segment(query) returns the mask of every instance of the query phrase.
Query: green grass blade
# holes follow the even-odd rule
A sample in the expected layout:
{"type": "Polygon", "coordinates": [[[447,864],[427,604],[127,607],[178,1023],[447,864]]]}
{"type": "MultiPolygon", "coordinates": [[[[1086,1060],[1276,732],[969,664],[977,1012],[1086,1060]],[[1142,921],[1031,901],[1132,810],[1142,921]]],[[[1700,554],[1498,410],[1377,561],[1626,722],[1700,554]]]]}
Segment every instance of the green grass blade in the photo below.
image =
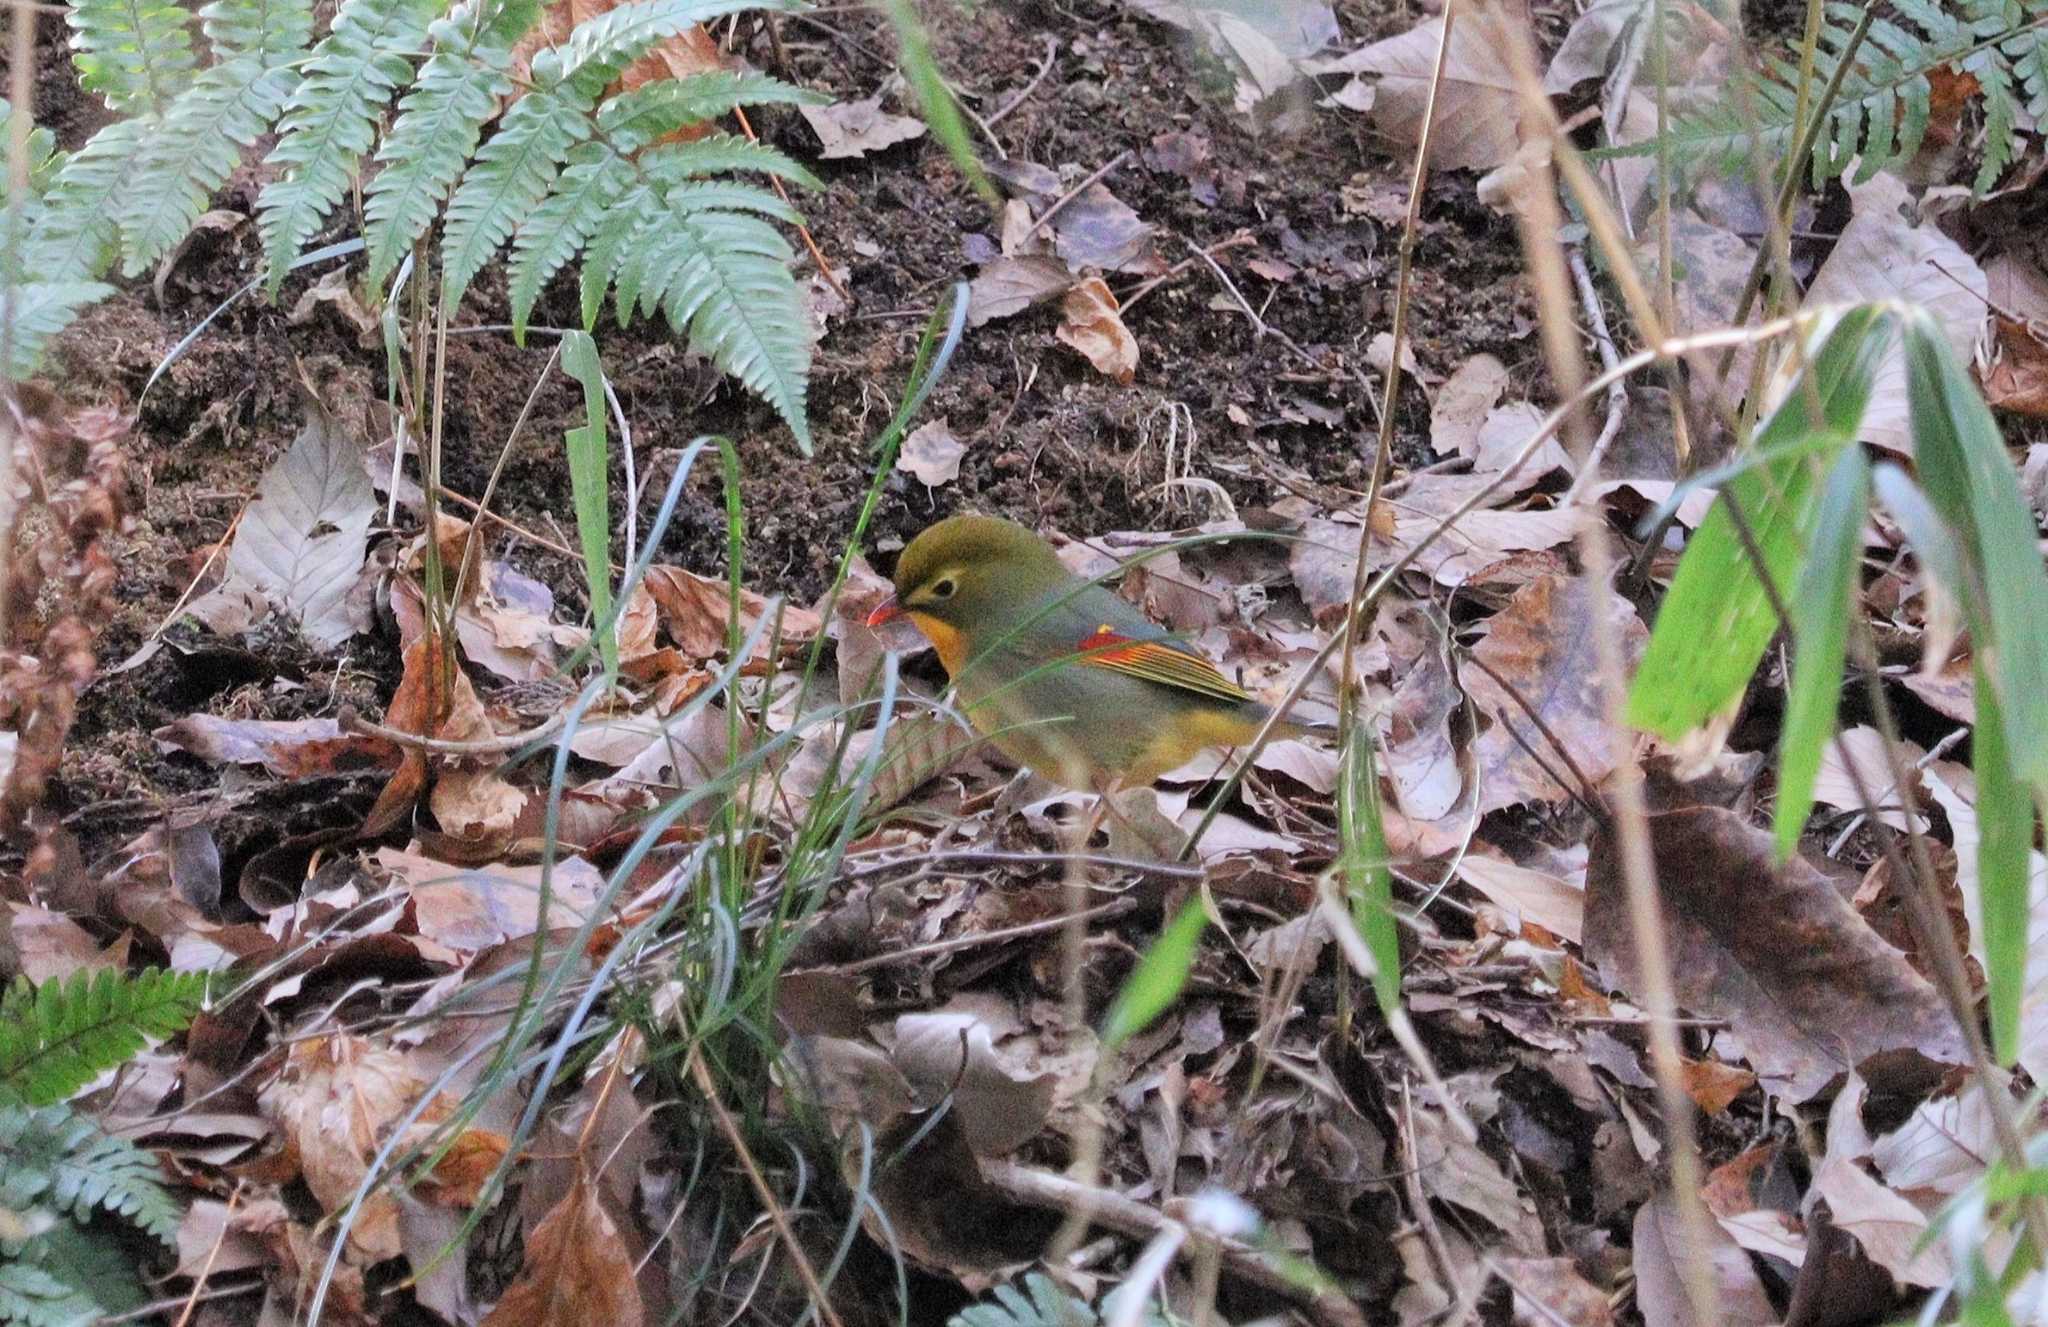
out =
{"type": "Polygon", "coordinates": [[[1846,448],[1826,481],[1809,559],[1790,607],[1795,647],[1793,675],[1780,745],[1780,767],[1775,829],[1779,860],[1791,858],[1813,803],[1815,783],[1825,748],[1835,729],[1850,618],[1862,550],[1862,532],[1869,502],[1870,466],[1861,448],[1846,448]]]}
{"type": "Polygon", "coordinates": [[[1369,725],[1353,724],[1347,730],[1340,783],[1339,820],[1342,848],[1337,867],[1351,915],[1374,960],[1373,984],[1382,1013],[1390,1016],[1400,1005],[1400,967],[1398,928],[1392,905],[1392,881],[1369,725]]]}
{"type": "MultiPolygon", "coordinates": [[[[1981,611],[1970,624],[1978,658],[1992,660],[1989,676],[2012,733],[2048,734],[2048,574],[2043,571],[2035,519],[2027,504],[1995,420],[1938,327],[1923,314],[1909,318],[1905,331],[1910,419],[1920,480],[1928,499],[1951,532],[1982,589],[1981,611]]],[[[2013,772],[2039,795],[2048,794],[2048,743],[2036,740],[2012,745],[2013,772]]]]}
{"type": "Polygon", "coordinates": [[[1113,1049],[1149,1025],[1177,1000],[1187,981],[1208,918],[1202,897],[1190,898],[1143,955],[1111,1007],[1101,1036],[1105,1049],[1113,1049]]]}
{"type": "Polygon", "coordinates": [[[938,68],[925,29],[910,0],[887,0],[885,8],[899,39],[899,65],[932,132],[977,193],[992,207],[1000,206],[1000,198],[978,159],[965,122],[938,68]]]}
{"type": "Polygon", "coordinates": [[[571,331],[563,339],[561,360],[564,371],[583,385],[587,423],[565,433],[572,490],[572,501],[589,589],[593,619],[599,624],[598,648],[608,675],[618,673],[619,659],[616,626],[606,621],[611,606],[606,413],[602,369],[594,339],[587,332],[571,331]]]}
{"type": "Polygon", "coordinates": [[[2034,804],[2014,772],[2005,714],[1979,656],[1975,670],[1976,720],[1972,743],[1979,826],[1978,885],[1993,1052],[2001,1066],[2014,1065],[2020,1047],[2021,1009],[2027,981],[2029,914],[2029,853],[2034,837],[2034,804]]]}
{"type": "Polygon", "coordinates": [[[1818,506],[1817,482],[1837,451],[1855,436],[1870,394],[1874,362],[1891,335],[1891,313],[1878,305],[1863,305],[1843,314],[1806,370],[1757,435],[1755,448],[1768,453],[1790,450],[1805,439],[1820,442],[1818,448],[1748,471],[1734,479],[1689,543],[1658,617],[1628,702],[1627,717],[1632,725],[1675,741],[1738,701],[1779,624],[1762,581],[1745,548],[1725,496],[1739,499],[1774,584],[1787,587],[1802,562],[1818,506]]]}

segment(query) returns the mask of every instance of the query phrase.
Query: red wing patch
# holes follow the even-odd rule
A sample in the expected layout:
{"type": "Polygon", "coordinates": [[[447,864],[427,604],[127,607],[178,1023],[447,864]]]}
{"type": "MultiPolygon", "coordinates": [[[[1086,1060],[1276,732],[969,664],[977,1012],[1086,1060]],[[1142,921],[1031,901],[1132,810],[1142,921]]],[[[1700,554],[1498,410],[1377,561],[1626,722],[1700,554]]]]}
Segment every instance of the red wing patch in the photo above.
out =
{"type": "Polygon", "coordinates": [[[1080,661],[1091,666],[1104,667],[1160,684],[1228,701],[1249,700],[1248,694],[1229,680],[1207,659],[1181,648],[1159,641],[1141,641],[1116,633],[1106,623],[1079,643],[1080,661]]]}

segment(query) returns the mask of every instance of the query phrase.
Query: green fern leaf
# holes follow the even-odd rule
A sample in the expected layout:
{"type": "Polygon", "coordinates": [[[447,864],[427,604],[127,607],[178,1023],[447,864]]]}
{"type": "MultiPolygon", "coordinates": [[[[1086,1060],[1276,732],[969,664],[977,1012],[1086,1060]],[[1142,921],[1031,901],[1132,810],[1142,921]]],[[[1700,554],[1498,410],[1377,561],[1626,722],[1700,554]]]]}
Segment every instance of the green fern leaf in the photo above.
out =
{"type": "Polygon", "coordinates": [[[126,181],[136,175],[141,157],[151,149],[160,121],[143,116],[114,122],[101,129],[58,170],[23,257],[23,270],[49,281],[84,281],[99,277],[111,267],[117,254],[119,195],[126,181]]]}
{"type": "MultiPolygon", "coordinates": [[[[1983,161],[1974,187],[1980,193],[1994,185],[2014,158],[2021,106],[2038,120],[2048,113],[2048,15],[2040,0],[1966,0],[1955,10],[1935,0],[1893,0],[1897,18],[1876,18],[1846,73],[1806,167],[1815,185],[1848,173],[1856,162],[1859,182],[1918,154],[1931,117],[1932,74],[1958,65],[1975,76],[1983,91],[1985,122],[1983,161]]],[[[1681,170],[1703,161],[1731,174],[1746,171],[1754,151],[1781,161],[1796,135],[1798,69],[1782,56],[1766,56],[1759,72],[1738,74],[1718,103],[1675,116],[1661,139],[1593,152],[1594,158],[1646,155],[1665,148],[1681,170]]],[[[1816,81],[1825,81],[1840,68],[1862,8],[1837,0],[1827,6],[1813,70],[1816,81]]]]}
{"type": "Polygon", "coordinates": [[[654,189],[643,183],[634,183],[603,213],[591,234],[585,252],[581,276],[581,311],[585,328],[594,326],[606,293],[617,279],[627,254],[627,243],[645,227],[651,226],[660,206],[654,189]]]}
{"type": "Polygon", "coordinates": [[[620,151],[629,153],[686,124],[712,120],[742,106],[773,103],[817,105],[830,99],[765,75],[720,70],[654,81],[610,99],[599,111],[599,128],[620,151]]]}
{"type": "Polygon", "coordinates": [[[774,176],[808,189],[822,188],[822,184],[814,174],[790,157],[775,148],[731,134],[715,133],[690,142],[664,145],[653,156],[658,162],[662,179],[677,180],[745,171],[774,176]]]}
{"type": "Polygon", "coordinates": [[[197,66],[185,11],[170,0],[83,0],[67,10],[66,21],[72,32],[70,43],[83,87],[101,96],[110,108],[127,112],[165,107],[183,87],[197,66]]]}
{"type": "Polygon", "coordinates": [[[21,978],[0,996],[0,1091],[35,1106],[64,1100],[99,1074],[126,1062],[150,1040],[167,1037],[182,1029],[199,1009],[207,991],[207,974],[151,969],[131,978],[118,971],[78,972],[67,981],[52,980],[36,987],[21,978]]]}
{"type": "Polygon", "coordinates": [[[74,1327],[95,1321],[102,1315],[100,1305],[93,1299],[68,1283],[27,1261],[0,1262],[0,1323],[18,1324],[22,1327],[74,1327]]]}
{"type": "Polygon", "coordinates": [[[204,31],[218,63],[242,56],[255,56],[265,68],[275,68],[299,57],[310,40],[313,26],[311,7],[307,0],[212,0],[198,11],[204,31]]]}
{"type": "MultiPolygon", "coordinates": [[[[55,136],[49,128],[35,125],[32,120],[28,131],[27,154],[30,196],[38,200],[47,190],[64,158],[56,149],[55,136]]],[[[0,134],[8,135],[7,141],[11,142],[13,107],[4,97],[0,97],[0,134]]]]}
{"type": "MultiPolygon", "coordinates": [[[[542,289],[555,273],[576,256],[597,231],[610,210],[636,178],[633,165],[602,144],[585,144],[571,151],[568,162],[546,199],[521,223],[515,237],[510,265],[510,301],[515,338],[523,345],[527,321],[542,289]]],[[[594,320],[594,311],[585,312],[586,326],[594,320]]]]}
{"type": "Polygon", "coordinates": [[[1977,76],[1984,99],[1984,147],[1982,161],[1972,186],[1974,194],[1983,195],[1993,190],[2012,160],[2017,136],[2018,105],[2011,70],[1994,50],[1984,50],[1965,63],[1965,69],[1977,76]]]}
{"type": "MultiPolygon", "coordinates": [[[[660,306],[676,331],[687,334],[689,345],[773,407],[792,431],[806,456],[812,448],[805,413],[812,341],[799,290],[788,268],[792,253],[779,232],[758,217],[741,212],[693,209],[684,203],[667,208],[655,233],[641,238],[652,275],[641,302],[660,306]]],[[[618,296],[625,311],[624,282],[618,296]]]]}
{"type": "Polygon", "coordinates": [[[601,65],[614,70],[625,65],[660,40],[677,35],[690,27],[746,9],[794,10],[796,0],[639,0],[617,7],[577,25],[557,51],[559,78],[576,79],[588,66],[601,65]]]}
{"type": "Polygon", "coordinates": [[[37,373],[48,342],[72,323],[82,309],[114,294],[113,287],[97,282],[70,282],[28,281],[0,286],[0,318],[6,319],[11,329],[7,370],[11,379],[20,380],[37,373]]]}
{"type": "Polygon", "coordinates": [[[360,159],[373,142],[377,117],[395,89],[412,78],[410,53],[422,46],[438,0],[344,0],[326,37],[317,44],[305,68],[306,75],[290,99],[277,144],[267,161],[282,173],[262,190],[258,203],[269,293],[274,297],[294,261],[344,193],[360,159]]]}
{"type": "MultiPolygon", "coordinates": [[[[519,223],[550,197],[561,162],[590,132],[588,100],[579,103],[572,92],[550,89],[531,92],[512,105],[496,134],[487,142],[465,174],[449,207],[442,241],[443,307],[453,312],[474,277],[512,235],[519,223]]],[[[523,332],[524,314],[517,314],[514,322],[523,332]]]]}
{"type": "Polygon", "coordinates": [[[470,22],[443,20],[433,25],[435,46],[376,156],[383,167],[371,182],[365,207],[370,286],[381,287],[413,244],[433,222],[478,143],[483,125],[514,86],[506,74],[512,47],[538,14],[538,0],[518,0],[494,11],[473,11],[471,20],[489,17],[489,25],[481,32],[470,22]]]}
{"type": "Polygon", "coordinates": [[[285,71],[265,68],[256,55],[235,56],[202,72],[187,91],[179,97],[140,153],[135,170],[120,193],[117,212],[124,275],[140,275],[189,232],[211,199],[240,161],[240,149],[253,143],[274,123],[290,90],[291,78],[285,71]]]}
{"type": "Polygon", "coordinates": [[[0,1106],[0,1158],[5,1158],[5,1202],[15,1211],[39,1204],[65,1212],[81,1223],[89,1222],[97,1210],[117,1214],[163,1242],[173,1242],[179,1222],[179,1209],[163,1185],[161,1170],[154,1156],[126,1140],[103,1133],[93,1121],[59,1104],[32,1111],[14,1106],[0,1106]]]}

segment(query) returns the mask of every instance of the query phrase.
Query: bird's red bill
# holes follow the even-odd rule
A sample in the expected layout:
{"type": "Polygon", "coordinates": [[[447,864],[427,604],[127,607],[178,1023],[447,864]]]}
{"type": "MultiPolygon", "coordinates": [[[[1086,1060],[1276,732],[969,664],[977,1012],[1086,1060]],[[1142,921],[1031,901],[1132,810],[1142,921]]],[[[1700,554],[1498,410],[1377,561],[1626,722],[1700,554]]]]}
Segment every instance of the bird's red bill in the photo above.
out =
{"type": "Polygon", "coordinates": [[[895,595],[890,595],[875,607],[865,619],[865,625],[872,629],[882,627],[905,617],[905,612],[895,595]]]}

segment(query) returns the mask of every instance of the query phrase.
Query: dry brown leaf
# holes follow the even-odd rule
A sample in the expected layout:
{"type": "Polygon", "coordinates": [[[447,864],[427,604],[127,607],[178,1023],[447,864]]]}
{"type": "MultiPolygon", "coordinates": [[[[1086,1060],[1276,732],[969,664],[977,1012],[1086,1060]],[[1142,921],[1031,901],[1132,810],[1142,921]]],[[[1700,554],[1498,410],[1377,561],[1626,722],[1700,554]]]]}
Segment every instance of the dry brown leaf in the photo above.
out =
{"type": "Polygon", "coordinates": [[[1133,380],[1139,357],[1138,343],[1122,322],[1115,297],[1101,277],[1088,277],[1068,291],[1062,303],[1063,322],[1055,332],[1056,339],[1080,352],[1098,371],[1125,386],[1133,380]]]}
{"type": "Polygon", "coordinates": [[[645,1314],[632,1260],[587,1168],[579,1158],[573,1183],[557,1204],[535,1225],[525,1240],[525,1261],[520,1273],[482,1323],[489,1327],[641,1327],[645,1314]]]}
{"type": "Polygon", "coordinates": [[[993,320],[1011,317],[1072,287],[1076,279],[1064,261],[1054,256],[1026,254],[998,256],[983,266],[970,284],[968,325],[977,327],[993,320]]]}
{"type": "MultiPolygon", "coordinates": [[[[1637,1210],[1633,1227],[1633,1263],[1637,1284],[1637,1306],[1646,1327],[1686,1327],[1695,1321],[1688,1304],[1682,1271],[1687,1261],[1687,1227],[1671,1194],[1664,1192],[1637,1210]]],[[[1705,1259],[1715,1294],[1714,1308],[1717,1327],[1775,1327],[1781,1320],[1747,1254],[1715,1226],[1707,1230],[1708,1246],[1696,1254],[1705,1259]]]]}
{"type": "Polygon", "coordinates": [[[1593,638],[1593,613],[1602,611],[1619,624],[1625,650],[1634,658],[1647,640],[1647,632],[1625,601],[1608,593],[1599,608],[1583,578],[1548,575],[1523,586],[1488,624],[1488,633],[1470,654],[1502,681],[1475,666],[1461,669],[1463,682],[1486,727],[1475,743],[1480,775],[1478,806],[1482,812],[1526,802],[1553,802],[1591,790],[1562,788],[1524,746],[1534,749],[1554,771],[1572,777],[1549,744],[1559,740],[1585,778],[1597,786],[1613,767],[1613,748],[1593,638]],[[1544,722],[1548,736],[1531,722],[1524,705],[1544,722]]]}
{"type": "MultiPolygon", "coordinates": [[[[1889,173],[1878,174],[1868,185],[1852,188],[1852,217],[1808,288],[1807,306],[1851,305],[1869,300],[1896,299],[1916,306],[1932,316],[1960,360],[1968,363],[1986,322],[1987,279],[1973,258],[1931,222],[1914,226],[1900,214],[1908,202],[1905,185],[1889,173]]],[[[1908,456],[1913,452],[1907,404],[1907,371],[1903,347],[1896,339],[1877,364],[1859,438],[1908,456]]],[[[1787,387],[1782,369],[1770,399],[1781,399],[1787,387]]]]}
{"type": "Polygon", "coordinates": [[[1520,921],[1533,922],[1574,945],[1581,942],[1584,920],[1585,896],[1582,882],[1575,884],[1548,872],[1516,864],[1477,850],[1459,859],[1458,876],[1486,896],[1490,901],[1514,913],[1520,921]]]}
{"type": "Polygon", "coordinates": [[[952,432],[946,418],[940,417],[920,426],[905,437],[896,462],[896,469],[909,473],[928,486],[937,487],[957,479],[966,447],[952,432]]]}
{"type": "Polygon", "coordinates": [[[926,131],[925,123],[915,118],[882,110],[883,92],[853,102],[836,102],[823,106],[799,105],[799,112],[819,138],[822,159],[856,158],[922,137],[926,131]]]}
{"type": "Polygon", "coordinates": [[[901,1016],[896,1023],[892,1059],[918,1093],[919,1105],[929,1110],[950,1095],[968,1145],[979,1156],[1001,1156],[1037,1136],[1051,1110],[1055,1080],[1051,1074],[1027,1075],[1018,1071],[995,1045],[990,1024],[972,1012],[939,1011],[901,1016]]]}
{"type": "Polygon", "coordinates": [[[1925,1287],[1945,1285],[1952,1276],[1946,1241],[1928,1238],[1928,1217],[1904,1197],[1868,1174],[1858,1163],[1844,1156],[1829,1154],[1813,1175],[1812,1191],[1826,1201],[1834,1226],[1855,1236],[1867,1257],[1903,1283],[1925,1287]]]}
{"type": "MultiPolygon", "coordinates": [[[[294,1044],[282,1074],[261,1092],[260,1103],[296,1154],[307,1188],[329,1216],[341,1214],[353,1200],[383,1139],[383,1132],[413,1101],[423,1086],[403,1052],[343,1033],[294,1044]]],[[[399,1255],[398,1206],[391,1192],[373,1190],[365,1201],[350,1232],[350,1256],[364,1266],[399,1255]]]]}
{"type": "Polygon", "coordinates": [[[160,751],[181,750],[210,763],[254,764],[281,778],[296,779],[394,767],[400,758],[397,747],[382,739],[343,731],[334,719],[278,720],[236,719],[195,712],[158,729],[152,735],[160,751]]]}
{"type": "Polygon", "coordinates": [[[1571,1258],[1503,1257],[1496,1264],[1513,1291],[1515,1327],[1610,1327],[1614,1320],[1607,1294],[1584,1278],[1571,1258]]]}
{"type": "Polygon", "coordinates": [[[1687,1093],[1706,1115],[1718,1115],[1757,1082],[1756,1075],[1750,1071],[1711,1060],[1682,1060],[1681,1076],[1687,1093]]]}
{"type": "MultiPolygon", "coordinates": [[[[437,861],[414,852],[385,847],[377,850],[373,860],[409,892],[413,923],[420,935],[460,954],[474,954],[499,943],[531,936],[539,923],[542,870],[538,865],[495,864],[485,867],[467,868],[437,861]]],[[[582,857],[557,859],[549,876],[549,929],[580,925],[588,919],[604,889],[603,874],[582,857]]]]}
{"type": "MultiPolygon", "coordinates": [[[[1513,156],[1518,146],[1519,97],[1503,44],[1493,29],[1492,17],[1468,16],[1453,29],[1436,110],[1431,163],[1447,169],[1488,170],[1513,156]]],[[[1311,66],[1319,73],[1379,74],[1370,105],[1374,126],[1393,140],[1412,146],[1417,142],[1430,95],[1443,21],[1431,18],[1409,31],[1341,57],[1311,66]]]]}
{"type": "MultiPolygon", "coordinates": [[[[1796,1103],[1810,1099],[1836,1077],[1882,1051],[1912,1050],[1941,1063],[1961,1063],[1965,1057],[1959,1032],[1941,999],[1898,950],[1881,940],[1821,872],[1799,858],[1778,867],[1770,833],[1723,809],[1706,807],[1652,815],[1649,824],[1679,1005],[1703,1016],[1727,1019],[1767,1089],[1796,1103]]],[[[1614,987],[1642,993],[1618,856],[1608,837],[1593,843],[1588,873],[1586,954],[1614,987]]]]}
{"type": "MultiPolygon", "coordinates": [[[[650,567],[643,583],[659,607],[661,622],[678,649],[687,658],[700,661],[725,655],[732,612],[731,587],[727,580],[704,577],[675,566],[660,564],[650,567]]],[[[799,605],[784,603],[780,608],[780,644],[785,651],[809,644],[823,627],[818,615],[799,605]]],[[[740,590],[738,633],[743,641],[770,608],[769,599],[748,589],[740,590]]],[[[755,648],[754,659],[763,659],[777,628],[772,623],[755,648]]]]}

